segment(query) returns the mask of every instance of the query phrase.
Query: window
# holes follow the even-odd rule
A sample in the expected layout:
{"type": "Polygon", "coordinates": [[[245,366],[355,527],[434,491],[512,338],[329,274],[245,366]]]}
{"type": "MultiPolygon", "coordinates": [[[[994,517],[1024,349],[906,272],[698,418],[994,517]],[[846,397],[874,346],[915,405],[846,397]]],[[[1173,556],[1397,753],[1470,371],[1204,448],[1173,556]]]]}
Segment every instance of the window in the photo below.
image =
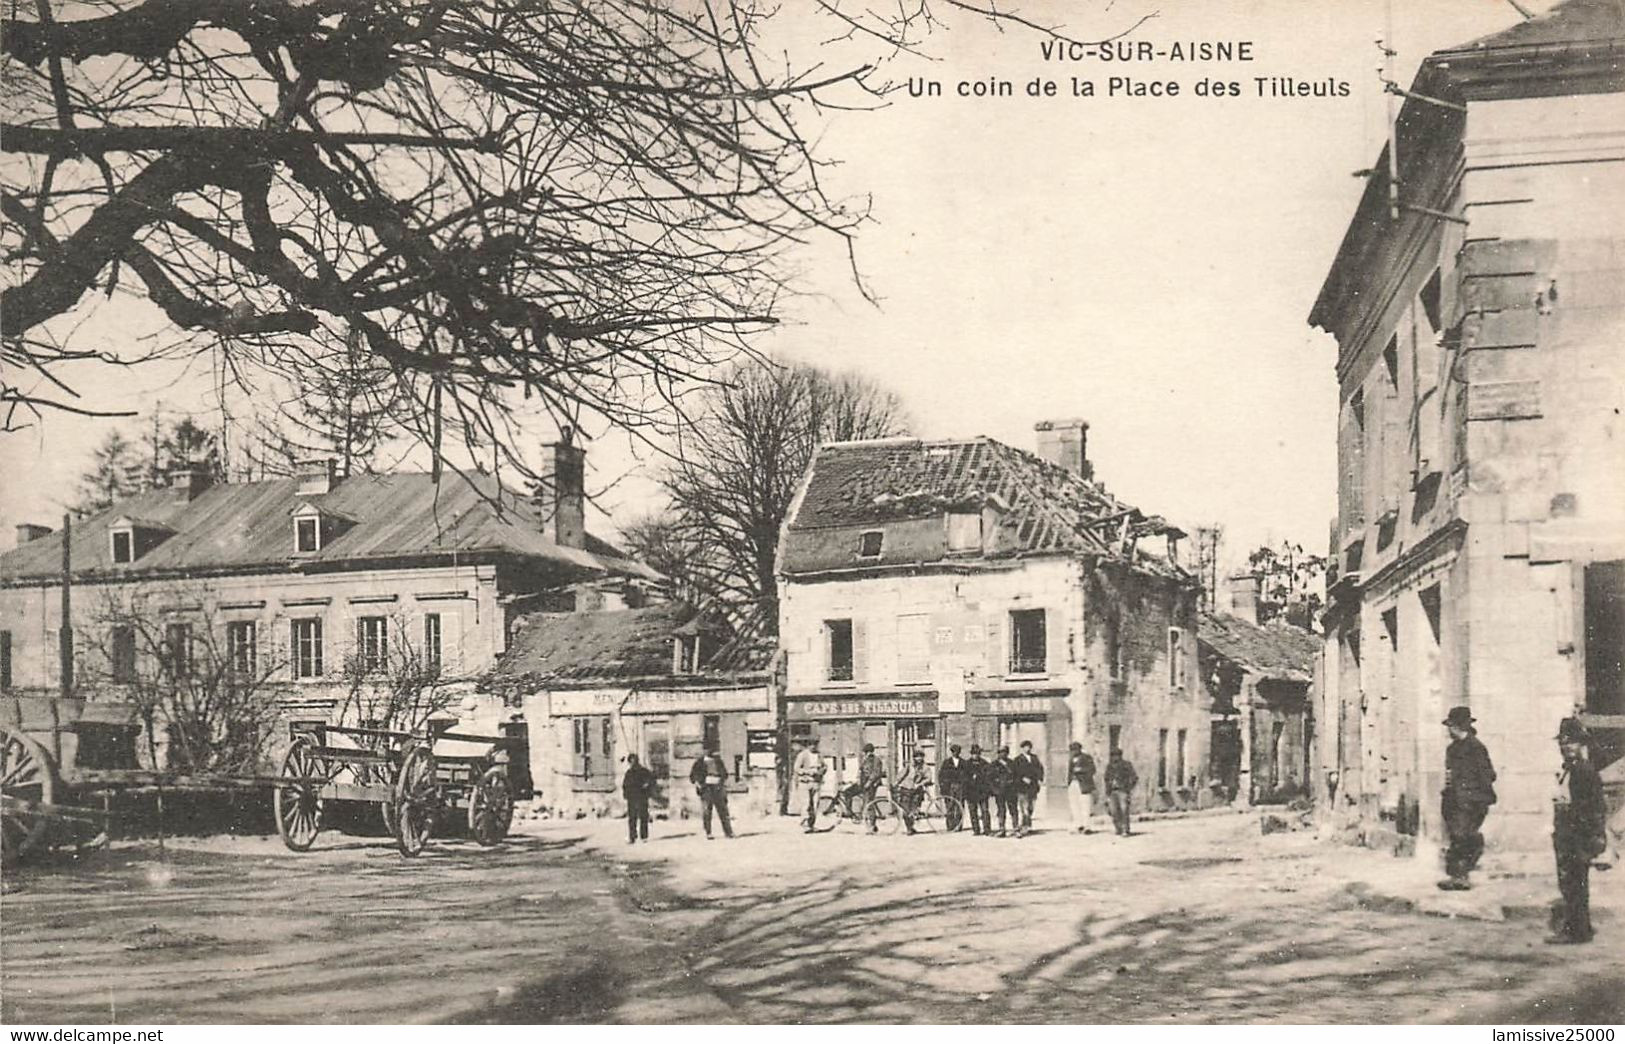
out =
{"type": "Polygon", "coordinates": [[[258,672],[257,653],[257,624],[252,621],[231,621],[226,624],[226,649],[227,665],[232,674],[243,679],[252,678],[258,672]]]}
{"type": "Polygon", "coordinates": [[[699,665],[699,635],[679,635],[674,640],[674,674],[690,674],[695,672],[699,665]]]}
{"type": "Polygon", "coordinates": [[[115,625],[110,632],[110,663],[112,682],[119,684],[129,684],[136,681],[136,636],[134,628],[129,625],[115,625]]]}
{"type": "Polygon", "coordinates": [[[1159,732],[1157,777],[1157,785],[1159,789],[1168,789],[1169,782],[1169,730],[1162,728],[1159,732]]]}
{"type": "Polygon", "coordinates": [[[1026,609],[1010,611],[1011,642],[1010,647],[1010,673],[1015,674],[1042,674],[1047,668],[1045,609],[1026,609]]]}
{"type": "Polygon", "coordinates": [[[706,752],[716,751],[720,753],[721,749],[721,715],[704,715],[702,721],[702,750],[706,752]]]}
{"type": "Polygon", "coordinates": [[[323,643],[322,620],[318,618],[296,619],[291,622],[291,659],[295,678],[310,678],[322,676],[323,671],[323,643]]]}
{"type": "Polygon", "coordinates": [[[296,530],[296,551],[302,553],[315,552],[320,550],[320,518],[314,516],[300,517],[295,520],[296,530]]]}
{"type": "Polygon", "coordinates": [[[1186,684],[1185,652],[1182,629],[1169,627],[1168,637],[1169,686],[1173,688],[1181,688],[1186,684]]]}
{"type": "Polygon", "coordinates": [[[826,677],[828,681],[852,681],[854,677],[854,662],[853,627],[850,618],[824,621],[827,666],[826,677]]]}
{"type": "Polygon", "coordinates": [[[982,517],[980,513],[955,512],[949,514],[947,520],[947,542],[949,551],[980,551],[982,547],[982,517]]]}
{"type": "Polygon", "coordinates": [[[165,625],[163,649],[164,667],[170,678],[176,680],[189,677],[193,674],[194,660],[193,640],[191,624],[183,622],[174,622],[165,625]]]}
{"type": "Polygon", "coordinates": [[[1186,785],[1187,748],[1187,730],[1181,729],[1177,731],[1174,766],[1174,781],[1176,786],[1182,787],[1186,785]]]}
{"type": "Polygon", "coordinates": [[[13,683],[12,664],[12,635],[10,630],[0,631],[0,689],[10,689],[13,683]]]}
{"type": "Polygon", "coordinates": [[[423,656],[425,670],[439,674],[443,664],[442,623],[441,613],[428,613],[424,617],[423,656]]]}
{"type": "Polygon", "coordinates": [[[1122,750],[1121,739],[1122,726],[1113,724],[1108,727],[1108,751],[1117,750],[1122,750]]]}
{"type": "Polygon", "coordinates": [[[1583,610],[1586,710],[1592,714],[1625,715],[1625,559],[1589,563],[1583,566],[1583,610]]]}
{"type": "Polygon", "coordinates": [[[918,684],[930,681],[930,618],[928,614],[910,614],[897,617],[897,680],[899,684],[918,684]]]}
{"type": "Polygon", "coordinates": [[[572,719],[574,784],[579,790],[605,787],[613,784],[612,738],[610,716],[583,716],[572,719]]]}
{"type": "Polygon", "coordinates": [[[356,655],[360,669],[367,672],[382,671],[388,667],[387,642],[387,618],[380,616],[365,616],[357,619],[356,655]]]}
{"type": "Polygon", "coordinates": [[[859,558],[879,558],[881,554],[884,536],[883,531],[868,531],[861,534],[858,553],[859,558]]]}
{"type": "Polygon", "coordinates": [[[134,534],[132,529],[119,529],[111,532],[111,553],[113,562],[119,564],[126,564],[132,562],[134,557],[134,534]]]}

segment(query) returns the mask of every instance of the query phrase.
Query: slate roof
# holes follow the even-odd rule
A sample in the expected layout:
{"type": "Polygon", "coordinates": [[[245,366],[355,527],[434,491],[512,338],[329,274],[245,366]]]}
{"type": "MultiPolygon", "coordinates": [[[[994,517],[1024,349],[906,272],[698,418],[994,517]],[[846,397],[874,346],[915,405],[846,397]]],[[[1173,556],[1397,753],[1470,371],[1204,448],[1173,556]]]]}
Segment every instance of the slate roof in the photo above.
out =
{"type": "Polygon", "coordinates": [[[716,614],[705,612],[685,603],[672,602],[642,608],[561,614],[532,614],[518,619],[510,646],[487,677],[489,686],[510,690],[527,684],[563,684],[577,687],[594,683],[613,685],[639,680],[760,680],[769,671],[776,647],[772,637],[761,627],[762,613],[753,613],[736,633],[716,614]],[[721,647],[707,655],[698,672],[682,675],[673,674],[673,637],[697,632],[721,647]]]}
{"type": "Polygon", "coordinates": [[[1321,644],[1317,635],[1280,621],[1259,626],[1237,616],[1204,612],[1200,616],[1198,628],[1199,645],[1223,658],[1273,681],[1312,682],[1314,658],[1321,644]]]}
{"type": "MultiPolygon", "coordinates": [[[[70,549],[76,577],[300,569],[461,554],[517,556],[557,569],[567,579],[610,573],[654,579],[659,575],[608,543],[589,535],[584,549],[562,547],[544,536],[544,522],[534,504],[503,490],[501,514],[481,492],[497,496],[499,488],[490,480],[446,477],[437,484],[427,472],[356,476],[337,481],[327,494],[300,496],[296,479],[216,485],[187,500],[181,489],[153,490],[119,502],[96,515],[73,523],[70,549]],[[108,526],[123,518],[141,519],[141,525],[171,533],[131,564],[114,565],[109,558],[108,526]],[[343,521],[318,552],[294,554],[292,513],[305,503],[343,521]]],[[[62,537],[59,530],[0,555],[0,584],[53,579],[60,574],[62,537]]]]}
{"type": "MultiPolygon", "coordinates": [[[[1125,520],[1140,534],[1163,531],[1166,523],[1118,500],[1097,483],[1027,452],[986,437],[964,440],[936,441],[893,439],[827,444],[815,453],[800,501],[788,526],[791,533],[825,527],[879,525],[895,521],[938,517],[953,509],[980,510],[992,497],[999,508],[1000,525],[1015,539],[1000,541],[1005,555],[1051,552],[1084,552],[1123,558],[1119,539],[1125,520]]],[[[1182,576],[1183,572],[1160,558],[1140,551],[1135,564],[1182,576]]]]}

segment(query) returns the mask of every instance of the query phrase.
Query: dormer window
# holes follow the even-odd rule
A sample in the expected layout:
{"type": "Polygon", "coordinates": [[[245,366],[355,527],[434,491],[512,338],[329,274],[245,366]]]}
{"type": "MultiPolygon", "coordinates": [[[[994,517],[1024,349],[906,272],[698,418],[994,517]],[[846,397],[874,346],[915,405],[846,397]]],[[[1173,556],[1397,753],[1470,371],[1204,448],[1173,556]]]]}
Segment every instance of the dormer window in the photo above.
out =
{"type": "Polygon", "coordinates": [[[110,534],[112,561],[116,564],[128,564],[134,560],[134,533],[133,528],[113,529],[110,534]]]}
{"type": "Polygon", "coordinates": [[[947,544],[949,552],[980,551],[983,545],[982,516],[981,512],[952,512],[947,517],[947,544]]]}
{"type": "Polygon", "coordinates": [[[128,516],[121,516],[109,523],[109,555],[113,564],[130,564],[154,548],[174,532],[164,523],[128,516]]]}
{"type": "Polygon", "coordinates": [[[700,665],[700,635],[680,635],[674,638],[674,674],[682,675],[695,673],[700,665]]]}
{"type": "Polygon", "coordinates": [[[321,531],[319,515],[297,517],[295,520],[296,552],[303,553],[318,552],[321,548],[321,531]]]}
{"type": "Polygon", "coordinates": [[[858,557],[865,559],[878,559],[881,555],[884,538],[883,531],[875,530],[862,533],[859,542],[858,557]]]}

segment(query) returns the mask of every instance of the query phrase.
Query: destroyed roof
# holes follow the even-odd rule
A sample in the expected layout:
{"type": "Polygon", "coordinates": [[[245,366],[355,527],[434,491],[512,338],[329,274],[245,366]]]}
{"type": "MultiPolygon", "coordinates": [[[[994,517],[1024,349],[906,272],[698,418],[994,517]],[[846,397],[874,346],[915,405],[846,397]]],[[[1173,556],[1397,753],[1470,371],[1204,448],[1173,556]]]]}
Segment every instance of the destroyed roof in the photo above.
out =
{"type": "Polygon", "coordinates": [[[1259,626],[1235,615],[1204,612],[1200,616],[1197,641],[1218,656],[1271,680],[1312,682],[1314,660],[1320,646],[1320,639],[1312,633],[1284,622],[1275,621],[1259,626]]]}
{"type": "MultiPolygon", "coordinates": [[[[560,546],[545,536],[538,507],[483,477],[435,479],[425,472],[354,476],[336,481],[328,494],[299,495],[297,478],[215,485],[187,500],[184,489],[156,489],[121,501],[95,515],[73,523],[71,549],[74,576],[169,574],[186,571],[218,572],[337,568],[361,563],[455,556],[522,558],[550,567],[569,579],[608,573],[654,579],[659,575],[608,543],[589,535],[583,549],[560,546]],[[139,518],[143,527],[161,528],[171,533],[130,564],[113,565],[109,557],[109,527],[124,518],[139,518]],[[306,504],[345,522],[314,552],[294,554],[293,511],[306,504]]],[[[49,581],[61,575],[62,537],[59,530],[0,555],[0,583],[49,581]]]]}
{"type": "MultiPolygon", "coordinates": [[[[1121,541],[1126,528],[1135,537],[1173,530],[1159,517],[1146,515],[1113,497],[1101,485],[1028,452],[985,437],[963,440],[892,439],[826,444],[815,453],[801,496],[788,525],[789,535],[821,528],[874,526],[892,522],[935,518],[953,510],[978,511],[991,504],[998,513],[1001,537],[995,557],[1050,552],[1089,553],[1128,560],[1121,541]]],[[[1185,572],[1161,557],[1138,549],[1135,566],[1182,579],[1185,572]]]]}
{"type": "Polygon", "coordinates": [[[1618,38],[1625,34],[1625,6],[1618,0],[1565,0],[1550,9],[1495,33],[1434,53],[1436,58],[1508,48],[1584,43],[1618,38]]]}
{"type": "Polygon", "coordinates": [[[763,630],[761,611],[748,615],[740,629],[730,628],[720,613],[700,610],[680,601],[639,608],[562,614],[532,614],[518,619],[512,642],[490,674],[487,684],[498,689],[562,683],[578,687],[589,683],[624,684],[633,680],[666,679],[686,681],[723,680],[761,680],[770,668],[775,651],[774,639],[763,630]],[[702,639],[702,663],[698,671],[675,675],[673,638],[698,633],[702,639]],[[716,641],[715,652],[706,652],[705,640],[716,641]]]}

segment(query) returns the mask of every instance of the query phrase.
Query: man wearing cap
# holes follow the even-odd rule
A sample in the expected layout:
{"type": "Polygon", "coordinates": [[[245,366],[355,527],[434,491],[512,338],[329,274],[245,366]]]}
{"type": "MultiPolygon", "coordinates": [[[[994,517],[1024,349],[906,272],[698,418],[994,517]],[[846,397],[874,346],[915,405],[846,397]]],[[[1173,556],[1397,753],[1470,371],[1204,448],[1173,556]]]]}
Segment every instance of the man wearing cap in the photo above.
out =
{"type": "Polygon", "coordinates": [[[930,776],[926,768],[924,750],[914,750],[910,764],[901,771],[893,787],[893,792],[900,810],[908,833],[915,834],[915,821],[925,796],[925,791],[930,782],[930,776]]]}
{"type": "Polygon", "coordinates": [[[1016,803],[1019,816],[1016,836],[1023,837],[1032,832],[1032,818],[1036,800],[1041,791],[1044,778],[1043,762],[1036,756],[1032,741],[1025,740],[1020,743],[1020,753],[1013,761],[1016,783],[1016,803]]]}
{"type": "Polygon", "coordinates": [[[872,742],[863,745],[863,756],[860,762],[858,781],[847,791],[848,808],[854,807],[854,802],[862,802],[858,807],[863,808],[869,833],[875,833],[877,829],[872,812],[872,803],[880,786],[886,781],[887,773],[883,760],[876,754],[872,742]]]}
{"type": "Polygon", "coordinates": [[[966,762],[960,755],[962,747],[958,744],[950,744],[949,755],[938,768],[937,780],[940,794],[945,806],[945,826],[948,831],[962,830],[962,811],[966,796],[965,786],[966,762]]]}
{"type": "Polygon", "coordinates": [[[815,829],[818,799],[825,772],[825,767],[819,753],[819,740],[815,737],[809,737],[794,761],[793,771],[797,788],[806,798],[806,814],[804,820],[804,831],[811,832],[815,829]]]}
{"type": "Polygon", "coordinates": [[[1088,823],[1093,811],[1096,766],[1094,761],[1083,749],[1080,742],[1071,742],[1069,749],[1068,776],[1068,796],[1073,825],[1078,833],[1088,833],[1088,823]]]}
{"type": "Polygon", "coordinates": [[[1441,812],[1449,842],[1445,856],[1447,878],[1437,884],[1443,890],[1466,890],[1470,888],[1469,874],[1476,866],[1483,852],[1484,840],[1480,830],[1489,808],[1497,800],[1493,786],[1496,776],[1487,749],[1477,737],[1469,707],[1458,706],[1451,709],[1443,723],[1448,730],[1452,740],[1446,751],[1444,788],[1442,794],[1441,812]]]}
{"type": "Polygon", "coordinates": [[[969,756],[964,763],[964,791],[974,836],[986,836],[991,834],[988,802],[990,794],[988,789],[990,764],[985,760],[979,744],[971,744],[969,756]]]}
{"type": "Polygon", "coordinates": [[[719,820],[725,836],[730,839],[734,837],[728,804],[727,786],[728,772],[726,765],[716,748],[712,747],[691,766],[690,781],[695,786],[702,803],[702,822],[706,838],[712,839],[713,812],[719,820]]]}
{"type": "Polygon", "coordinates": [[[652,772],[640,764],[637,754],[628,754],[626,758],[628,766],[622,782],[622,793],[627,806],[628,843],[632,844],[639,840],[648,841],[650,817],[650,800],[656,788],[657,782],[652,772]]]}
{"type": "Polygon", "coordinates": [[[1131,823],[1131,808],[1132,794],[1138,782],[1137,774],[1120,749],[1115,747],[1110,750],[1104,774],[1104,782],[1108,803],[1116,834],[1120,836],[1130,836],[1132,832],[1131,823]]]}
{"type": "Polygon", "coordinates": [[[988,788],[998,813],[999,827],[997,837],[1008,837],[1007,828],[1019,829],[1019,813],[1017,807],[1015,769],[1007,746],[999,746],[995,760],[988,766],[988,788]]]}
{"type": "Polygon", "coordinates": [[[1589,914],[1589,875],[1592,861],[1606,848],[1605,825],[1606,812],[1600,775],[1588,759],[1589,738],[1579,719],[1570,717],[1561,722],[1556,738],[1563,756],[1563,763],[1554,800],[1553,840],[1558,884],[1562,898],[1561,920],[1548,942],[1558,944],[1576,944],[1590,942],[1594,935],[1589,914]]]}

